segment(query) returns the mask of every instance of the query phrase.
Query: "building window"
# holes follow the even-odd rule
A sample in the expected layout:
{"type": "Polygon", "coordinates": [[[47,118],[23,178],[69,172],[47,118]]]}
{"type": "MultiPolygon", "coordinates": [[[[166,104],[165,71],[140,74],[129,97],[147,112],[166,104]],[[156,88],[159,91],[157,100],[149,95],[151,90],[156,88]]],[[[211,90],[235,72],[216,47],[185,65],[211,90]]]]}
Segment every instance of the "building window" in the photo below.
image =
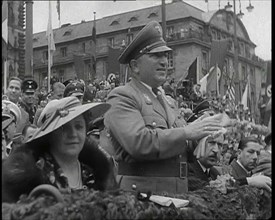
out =
{"type": "Polygon", "coordinates": [[[117,25],[120,23],[116,20],[114,20],[110,25],[110,26],[117,25]]]}
{"type": "Polygon", "coordinates": [[[127,44],[130,44],[132,42],[133,38],[133,34],[127,34],[127,44]]]}
{"type": "Polygon", "coordinates": [[[138,20],[137,17],[134,16],[130,18],[128,22],[137,21],[138,20]]]}
{"type": "Polygon", "coordinates": [[[49,61],[48,60],[48,51],[43,51],[43,62],[49,61]]]}
{"type": "Polygon", "coordinates": [[[242,73],[241,71],[242,75],[242,80],[246,82],[247,80],[246,68],[243,64],[241,70],[242,68],[242,73]]]}
{"type": "Polygon", "coordinates": [[[220,40],[221,40],[221,34],[218,30],[217,35],[217,39],[220,40]]]}
{"type": "Polygon", "coordinates": [[[170,26],[168,27],[167,28],[167,35],[166,33],[167,38],[172,38],[173,40],[174,34],[174,26],[170,26]]]}
{"type": "Polygon", "coordinates": [[[62,69],[60,70],[59,71],[59,82],[64,82],[64,75],[65,77],[64,70],[62,69]]]}
{"type": "Polygon", "coordinates": [[[167,56],[168,62],[168,68],[173,68],[174,66],[173,53],[172,51],[168,53],[168,58],[167,56]]]}
{"type": "Polygon", "coordinates": [[[108,38],[108,45],[112,47],[114,47],[114,38],[112,37],[113,38],[108,38]]]}
{"type": "Polygon", "coordinates": [[[82,44],[82,50],[84,54],[86,50],[85,51],[86,47],[85,49],[86,45],[84,41],[82,44]]]}
{"type": "Polygon", "coordinates": [[[67,55],[67,47],[64,47],[60,48],[60,49],[62,57],[66,57],[67,55]]]}
{"type": "Polygon", "coordinates": [[[216,40],[217,39],[217,35],[216,30],[212,30],[212,39],[216,40]]]}
{"type": "Polygon", "coordinates": [[[148,18],[157,17],[158,16],[157,13],[154,12],[152,13],[148,16],[148,18]]]}

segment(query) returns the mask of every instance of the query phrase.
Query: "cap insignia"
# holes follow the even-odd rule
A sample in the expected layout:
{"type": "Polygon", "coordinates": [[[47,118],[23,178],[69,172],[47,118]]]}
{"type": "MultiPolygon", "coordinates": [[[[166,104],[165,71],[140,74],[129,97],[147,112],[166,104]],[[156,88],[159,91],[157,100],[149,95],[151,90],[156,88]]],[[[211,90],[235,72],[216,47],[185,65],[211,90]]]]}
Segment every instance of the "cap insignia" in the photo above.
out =
{"type": "Polygon", "coordinates": [[[156,25],[155,28],[160,34],[162,36],[163,35],[161,27],[158,25],[156,25]]]}

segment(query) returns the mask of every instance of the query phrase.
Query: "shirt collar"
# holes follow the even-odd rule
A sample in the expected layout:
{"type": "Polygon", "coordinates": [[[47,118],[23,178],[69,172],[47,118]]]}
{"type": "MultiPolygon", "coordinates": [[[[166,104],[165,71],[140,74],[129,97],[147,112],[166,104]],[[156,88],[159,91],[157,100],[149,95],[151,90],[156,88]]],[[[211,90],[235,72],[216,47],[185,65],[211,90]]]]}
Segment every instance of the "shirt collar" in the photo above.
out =
{"type": "Polygon", "coordinates": [[[197,160],[203,171],[205,174],[206,169],[209,174],[210,168],[207,168],[201,164],[199,160],[197,160]]]}
{"type": "MultiPolygon", "coordinates": [[[[156,96],[152,90],[152,87],[143,82],[139,81],[147,88],[148,88],[153,95],[155,98],[156,96]]],[[[163,90],[161,86],[157,87],[157,89],[158,89],[163,93],[164,90],[163,90]]]]}

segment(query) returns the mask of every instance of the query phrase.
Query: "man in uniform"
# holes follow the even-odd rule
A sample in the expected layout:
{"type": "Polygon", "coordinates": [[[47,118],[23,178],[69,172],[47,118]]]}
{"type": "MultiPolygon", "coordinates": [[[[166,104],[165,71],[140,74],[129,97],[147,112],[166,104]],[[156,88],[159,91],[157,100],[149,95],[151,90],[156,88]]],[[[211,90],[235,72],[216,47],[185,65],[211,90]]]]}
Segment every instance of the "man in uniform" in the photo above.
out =
{"type": "Polygon", "coordinates": [[[35,103],[35,91],[37,88],[38,87],[36,82],[34,80],[30,79],[23,81],[22,86],[22,100],[20,103],[21,107],[29,114],[29,120],[32,125],[34,121],[35,112],[36,114],[37,107],[35,103]]]}
{"type": "Polygon", "coordinates": [[[114,148],[115,158],[118,163],[118,174],[117,179],[122,189],[130,191],[134,189],[142,192],[165,193],[183,193],[187,191],[187,182],[186,149],[188,140],[196,140],[204,137],[221,128],[219,119],[205,119],[191,123],[186,126],[186,122],[179,118],[171,108],[161,87],[166,80],[168,63],[167,54],[171,50],[163,39],[162,34],[162,28],[158,22],[152,21],[145,26],[123,52],[118,59],[121,64],[129,64],[131,71],[131,81],[124,86],[117,87],[110,92],[106,102],[111,104],[110,110],[106,113],[104,121],[109,138],[114,148]]]}
{"type": "Polygon", "coordinates": [[[81,82],[76,80],[73,81],[67,84],[67,86],[65,88],[64,93],[64,97],[73,96],[77,97],[81,102],[82,104],[83,102],[83,98],[85,89],[85,85],[81,82]]]}
{"type": "Polygon", "coordinates": [[[18,138],[22,136],[21,135],[22,131],[26,124],[29,124],[29,115],[20,105],[20,100],[22,89],[21,91],[22,80],[16,77],[12,77],[9,82],[8,85],[6,94],[8,98],[8,100],[14,103],[19,107],[21,114],[21,120],[18,122],[17,127],[17,131],[16,129],[17,134],[16,135],[18,138]]]}

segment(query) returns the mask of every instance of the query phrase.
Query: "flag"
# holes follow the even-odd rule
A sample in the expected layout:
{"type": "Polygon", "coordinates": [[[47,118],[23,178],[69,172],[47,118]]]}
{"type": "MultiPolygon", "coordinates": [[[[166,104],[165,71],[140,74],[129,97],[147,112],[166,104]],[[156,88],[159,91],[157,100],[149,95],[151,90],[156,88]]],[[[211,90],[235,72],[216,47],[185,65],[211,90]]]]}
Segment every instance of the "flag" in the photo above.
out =
{"type": "Polygon", "coordinates": [[[228,48],[229,43],[228,45],[229,40],[227,39],[224,39],[220,40],[212,40],[211,46],[211,50],[210,67],[211,67],[217,64],[220,70],[223,70],[224,62],[228,48]]]}
{"type": "Polygon", "coordinates": [[[75,72],[77,76],[77,78],[80,80],[81,79],[85,81],[86,81],[84,72],[85,70],[84,71],[85,66],[84,59],[83,61],[84,56],[80,54],[74,54],[74,62],[75,72]]]}
{"type": "Polygon", "coordinates": [[[7,53],[8,37],[8,5],[7,1],[2,1],[2,47],[4,50],[3,49],[2,54],[5,58],[7,57],[7,53]]]}
{"type": "Polygon", "coordinates": [[[209,74],[207,78],[206,91],[206,92],[212,96],[213,92],[215,95],[219,95],[219,86],[218,81],[221,74],[221,72],[217,64],[216,65],[212,67],[209,71],[209,74]]]}
{"type": "Polygon", "coordinates": [[[108,74],[113,73],[118,73],[119,75],[120,69],[120,63],[118,62],[118,58],[121,53],[121,49],[117,48],[113,48],[109,46],[108,49],[108,60],[107,58],[108,67],[107,72],[108,74]]]}
{"type": "Polygon", "coordinates": [[[60,22],[60,0],[57,0],[56,9],[57,9],[59,24],[60,22]]]}
{"type": "Polygon", "coordinates": [[[203,94],[206,94],[207,78],[209,75],[209,73],[208,73],[199,81],[201,86],[200,88],[200,92],[203,94]]]}
{"type": "Polygon", "coordinates": [[[4,68],[4,79],[3,77],[4,85],[4,93],[6,93],[7,85],[7,81],[8,75],[7,70],[8,72],[8,2],[6,1],[2,1],[2,56],[4,60],[3,66],[4,68]]]}
{"type": "Polygon", "coordinates": [[[228,87],[226,92],[223,98],[226,98],[227,95],[228,99],[229,103],[228,103],[231,110],[233,110],[235,107],[235,90],[233,86],[233,84],[230,84],[228,87]]]}
{"type": "Polygon", "coordinates": [[[198,60],[197,57],[189,67],[188,69],[188,73],[185,79],[187,79],[194,84],[197,84],[197,74],[198,76],[197,72],[198,70],[197,66],[198,60]]]}
{"type": "Polygon", "coordinates": [[[250,80],[250,75],[248,75],[248,78],[244,93],[243,94],[241,102],[242,103],[244,108],[247,108],[251,110],[251,95],[250,80]]]}
{"type": "Polygon", "coordinates": [[[52,22],[51,5],[51,1],[49,1],[49,13],[48,24],[46,34],[48,42],[48,64],[50,68],[53,64],[53,53],[56,49],[55,46],[53,33],[52,26],[52,22]]]}
{"type": "Polygon", "coordinates": [[[91,51],[91,78],[94,79],[96,75],[96,26],[95,11],[94,14],[94,19],[92,32],[91,51]]]}

